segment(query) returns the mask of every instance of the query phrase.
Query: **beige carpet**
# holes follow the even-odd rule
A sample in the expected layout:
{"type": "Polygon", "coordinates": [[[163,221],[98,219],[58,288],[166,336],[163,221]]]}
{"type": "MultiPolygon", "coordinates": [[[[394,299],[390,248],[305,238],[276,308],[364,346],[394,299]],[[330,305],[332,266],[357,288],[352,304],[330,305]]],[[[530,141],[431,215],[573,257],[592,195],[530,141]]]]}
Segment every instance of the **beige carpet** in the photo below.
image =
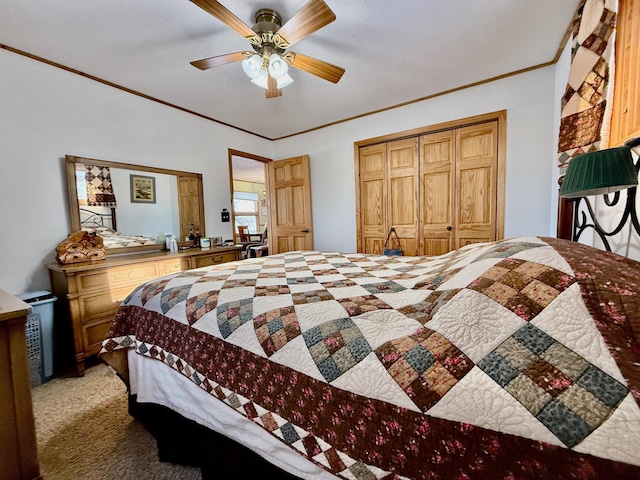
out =
{"type": "Polygon", "coordinates": [[[158,462],[155,441],[140,423],[130,417],[127,411],[127,398],[125,384],[103,364],[98,364],[87,369],[84,377],[70,378],[55,378],[44,384],[32,388],[40,467],[44,480],[134,479],[138,480],[167,479],[202,479],[199,469],[158,462]]]}

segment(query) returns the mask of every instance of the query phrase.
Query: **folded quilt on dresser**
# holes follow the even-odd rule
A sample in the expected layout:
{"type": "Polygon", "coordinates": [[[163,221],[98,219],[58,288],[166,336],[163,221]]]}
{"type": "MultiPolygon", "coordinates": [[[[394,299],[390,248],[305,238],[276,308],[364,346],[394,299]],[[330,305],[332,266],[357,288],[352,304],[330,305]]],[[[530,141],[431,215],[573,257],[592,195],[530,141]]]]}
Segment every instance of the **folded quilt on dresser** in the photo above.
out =
{"type": "Polygon", "coordinates": [[[126,352],[131,349],[176,371],[247,420],[255,423],[305,458],[341,479],[503,478],[640,478],[640,389],[638,332],[640,328],[640,263],[571,242],[541,237],[528,237],[468,246],[438,257],[388,257],[376,255],[317,252],[291,252],[172,274],[141,285],[122,303],[99,354],[126,379],[126,352]]]}

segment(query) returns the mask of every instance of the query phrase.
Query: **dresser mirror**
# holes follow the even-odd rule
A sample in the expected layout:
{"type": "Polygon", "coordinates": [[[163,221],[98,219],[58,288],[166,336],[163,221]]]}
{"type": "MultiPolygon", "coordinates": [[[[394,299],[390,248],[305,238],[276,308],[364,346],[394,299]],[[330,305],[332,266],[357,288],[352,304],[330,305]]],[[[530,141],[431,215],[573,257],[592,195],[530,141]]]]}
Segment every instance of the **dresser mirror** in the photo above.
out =
{"type": "Polygon", "coordinates": [[[71,232],[83,230],[95,233],[104,238],[107,255],[150,250],[160,250],[165,248],[164,235],[171,233],[180,240],[184,240],[191,230],[205,234],[202,174],[67,155],[65,156],[71,232]]]}

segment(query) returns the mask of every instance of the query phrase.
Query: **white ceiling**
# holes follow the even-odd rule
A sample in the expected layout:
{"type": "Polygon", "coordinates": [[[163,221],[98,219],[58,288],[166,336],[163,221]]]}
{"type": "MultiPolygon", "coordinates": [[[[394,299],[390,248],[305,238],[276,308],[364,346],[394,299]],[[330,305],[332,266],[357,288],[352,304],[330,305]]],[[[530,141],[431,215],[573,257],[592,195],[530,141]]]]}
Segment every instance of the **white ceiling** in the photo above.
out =
{"type": "Polygon", "coordinates": [[[265,184],[265,173],[264,168],[265,164],[263,162],[256,160],[235,155],[232,155],[232,167],[233,179],[260,184],[265,184]]]}
{"type": "MultiPolygon", "coordinates": [[[[250,49],[246,39],[188,0],[58,0],[48,1],[2,0],[0,4],[0,44],[11,50],[18,50],[215,120],[273,140],[387,108],[553,61],[560,47],[579,0],[325,0],[338,19],[295,44],[291,49],[344,68],[346,72],[337,85],[300,70],[292,69],[293,84],[283,89],[283,96],[266,100],[263,89],[250,83],[237,62],[202,72],[188,63],[195,60],[250,49]]],[[[277,9],[285,24],[308,0],[221,0],[222,4],[248,25],[252,26],[259,8],[277,9]]]]}

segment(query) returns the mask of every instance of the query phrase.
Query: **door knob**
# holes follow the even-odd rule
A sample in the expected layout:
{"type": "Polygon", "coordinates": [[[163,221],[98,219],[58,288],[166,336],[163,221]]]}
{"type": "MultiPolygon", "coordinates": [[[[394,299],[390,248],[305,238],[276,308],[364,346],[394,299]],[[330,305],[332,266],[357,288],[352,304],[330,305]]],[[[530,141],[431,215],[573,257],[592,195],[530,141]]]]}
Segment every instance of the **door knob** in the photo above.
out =
{"type": "Polygon", "coordinates": [[[451,231],[452,229],[452,227],[451,226],[447,226],[447,231],[451,231]]]}
{"type": "Polygon", "coordinates": [[[300,231],[303,233],[308,233],[311,231],[308,229],[304,229],[300,231]]]}

